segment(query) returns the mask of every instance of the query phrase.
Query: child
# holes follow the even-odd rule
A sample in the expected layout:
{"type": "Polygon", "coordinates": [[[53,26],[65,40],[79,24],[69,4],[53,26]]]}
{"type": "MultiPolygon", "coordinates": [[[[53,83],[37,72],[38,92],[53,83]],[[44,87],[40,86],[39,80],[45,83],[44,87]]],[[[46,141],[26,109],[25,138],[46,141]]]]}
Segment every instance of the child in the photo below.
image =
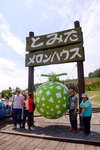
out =
{"type": "Polygon", "coordinates": [[[92,113],[92,106],[90,100],[89,101],[88,97],[86,93],[83,93],[82,96],[82,101],[80,105],[80,108],[82,108],[82,111],[80,115],[82,118],[84,127],[84,131],[85,135],[89,135],[90,133],[90,124],[92,113]]]}

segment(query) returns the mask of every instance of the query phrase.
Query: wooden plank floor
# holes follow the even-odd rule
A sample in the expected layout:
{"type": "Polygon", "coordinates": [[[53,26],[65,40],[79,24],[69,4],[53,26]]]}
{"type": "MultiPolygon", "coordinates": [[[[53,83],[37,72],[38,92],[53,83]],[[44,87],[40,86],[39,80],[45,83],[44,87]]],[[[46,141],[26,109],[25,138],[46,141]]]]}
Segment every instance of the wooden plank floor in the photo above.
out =
{"type": "MultiPolygon", "coordinates": [[[[35,137],[32,137],[19,135],[3,133],[0,132],[0,150],[33,150],[100,150],[100,147],[91,145],[80,144],[64,142],[55,140],[39,138],[35,137]]],[[[52,123],[59,124],[68,124],[70,125],[69,121],[69,117],[67,116],[63,116],[63,117],[56,119],[47,119],[43,117],[36,117],[34,118],[35,122],[36,124],[36,122],[42,125],[41,123],[45,123],[54,124],[52,123]]],[[[100,113],[94,113],[92,117],[92,119],[91,124],[94,125],[100,126],[100,113]]],[[[1,130],[4,129],[4,130],[8,130],[9,129],[11,125],[11,120],[8,124],[8,120],[2,120],[2,123],[0,119],[0,126],[1,130]]],[[[98,128],[98,133],[100,133],[100,131],[98,128]]],[[[26,134],[28,134],[27,132],[26,134]]],[[[30,134],[32,134],[31,132],[30,134]]],[[[99,134],[98,135],[99,137],[99,134]]]]}
{"type": "Polygon", "coordinates": [[[96,146],[89,145],[79,144],[70,143],[64,142],[55,141],[49,140],[41,139],[30,137],[26,137],[18,135],[14,135],[2,133],[0,133],[0,150],[100,150],[100,147],[96,146]]]}

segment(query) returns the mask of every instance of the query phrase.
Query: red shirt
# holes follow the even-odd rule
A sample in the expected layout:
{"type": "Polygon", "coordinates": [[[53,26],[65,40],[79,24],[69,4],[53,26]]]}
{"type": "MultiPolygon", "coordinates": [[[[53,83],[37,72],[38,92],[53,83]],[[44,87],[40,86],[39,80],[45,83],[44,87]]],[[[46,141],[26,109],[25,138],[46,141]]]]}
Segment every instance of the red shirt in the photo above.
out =
{"type": "Polygon", "coordinates": [[[33,99],[28,97],[27,99],[29,104],[29,112],[33,112],[33,99]]]}

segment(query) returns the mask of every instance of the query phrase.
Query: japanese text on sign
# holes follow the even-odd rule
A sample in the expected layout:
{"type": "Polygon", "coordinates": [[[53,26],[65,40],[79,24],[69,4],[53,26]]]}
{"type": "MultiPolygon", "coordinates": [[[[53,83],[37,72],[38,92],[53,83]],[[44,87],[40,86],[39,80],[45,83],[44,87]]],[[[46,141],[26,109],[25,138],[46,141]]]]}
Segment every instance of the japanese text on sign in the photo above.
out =
{"type": "Polygon", "coordinates": [[[82,45],[83,44],[76,44],[76,45],[64,47],[53,49],[55,50],[51,49],[53,50],[48,50],[40,52],[35,52],[31,54],[27,54],[26,57],[26,66],[38,66],[42,65],[55,64],[61,63],[72,62],[80,60],[84,60],[84,51],[82,45]]]}
{"type": "Polygon", "coordinates": [[[33,37],[27,37],[26,40],[26,50],[35,50],[42,49],[42,50],[46,48],[50,48],[60,46],[62,46],[74,43],[82,42],[82,35],[81,28],[77,28],[73,29],[60,32],[54,33],[48,35],[33,37]]]}

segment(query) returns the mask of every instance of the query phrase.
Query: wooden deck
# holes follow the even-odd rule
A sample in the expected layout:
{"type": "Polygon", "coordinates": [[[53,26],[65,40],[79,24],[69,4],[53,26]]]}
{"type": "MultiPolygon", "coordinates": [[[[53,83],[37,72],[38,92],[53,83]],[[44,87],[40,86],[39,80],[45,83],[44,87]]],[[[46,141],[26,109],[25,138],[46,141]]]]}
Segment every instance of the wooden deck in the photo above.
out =
{"type": "Polygon", "coordinates": [[[3,133],[0,133],[0,150],[100,150],[100,147],[96,146],[89,145],[79,144],[71,143],[63,142],[48,140],[40,139],[31,137],[27,137],[16,135],[11,135],[3,133]]]}
{"type": "Polygon", "coordinates": [[[93,138],[91,136],[90,138],[82,137],[82,135],[81,133],[73,134],[67,131],[68,127],[70,127],[69,118],[68,116],[64,116],[58,119],[53,120],[47,119],[43,117],[34,117],[34,122],[35,126],[34,130],[30,131],[27,130],[27,126],[26,125],[26,130],[17,129],[17,131],[12,131],[12,126],[11,122],[7,123],[9,121],[2,121],[2,123],[0,119],[0,128],[1,126],[0,135],[0,150],[43,150],[86,150],[100,150],[100,119],[100,113],[94,113],[92,117],[91,125],[96,134],[93,138]],[[96,146],[95,141],[98,141],[99,143],[99,144],[97,143],[98,146],[96,146]],[[84,140],[87,140],[86,144],[85,142],[84,144],[84,140]],[[79,142],[78,144],[77,139],[77,137],[79,142]],[[83,140],[83,145],[81,140],[83,140]],[[55,132],[59,132],[59,134],[57,133],[55,132]],[[94,144],[92,143],[93,141],[94,143],[94,144]]]}

